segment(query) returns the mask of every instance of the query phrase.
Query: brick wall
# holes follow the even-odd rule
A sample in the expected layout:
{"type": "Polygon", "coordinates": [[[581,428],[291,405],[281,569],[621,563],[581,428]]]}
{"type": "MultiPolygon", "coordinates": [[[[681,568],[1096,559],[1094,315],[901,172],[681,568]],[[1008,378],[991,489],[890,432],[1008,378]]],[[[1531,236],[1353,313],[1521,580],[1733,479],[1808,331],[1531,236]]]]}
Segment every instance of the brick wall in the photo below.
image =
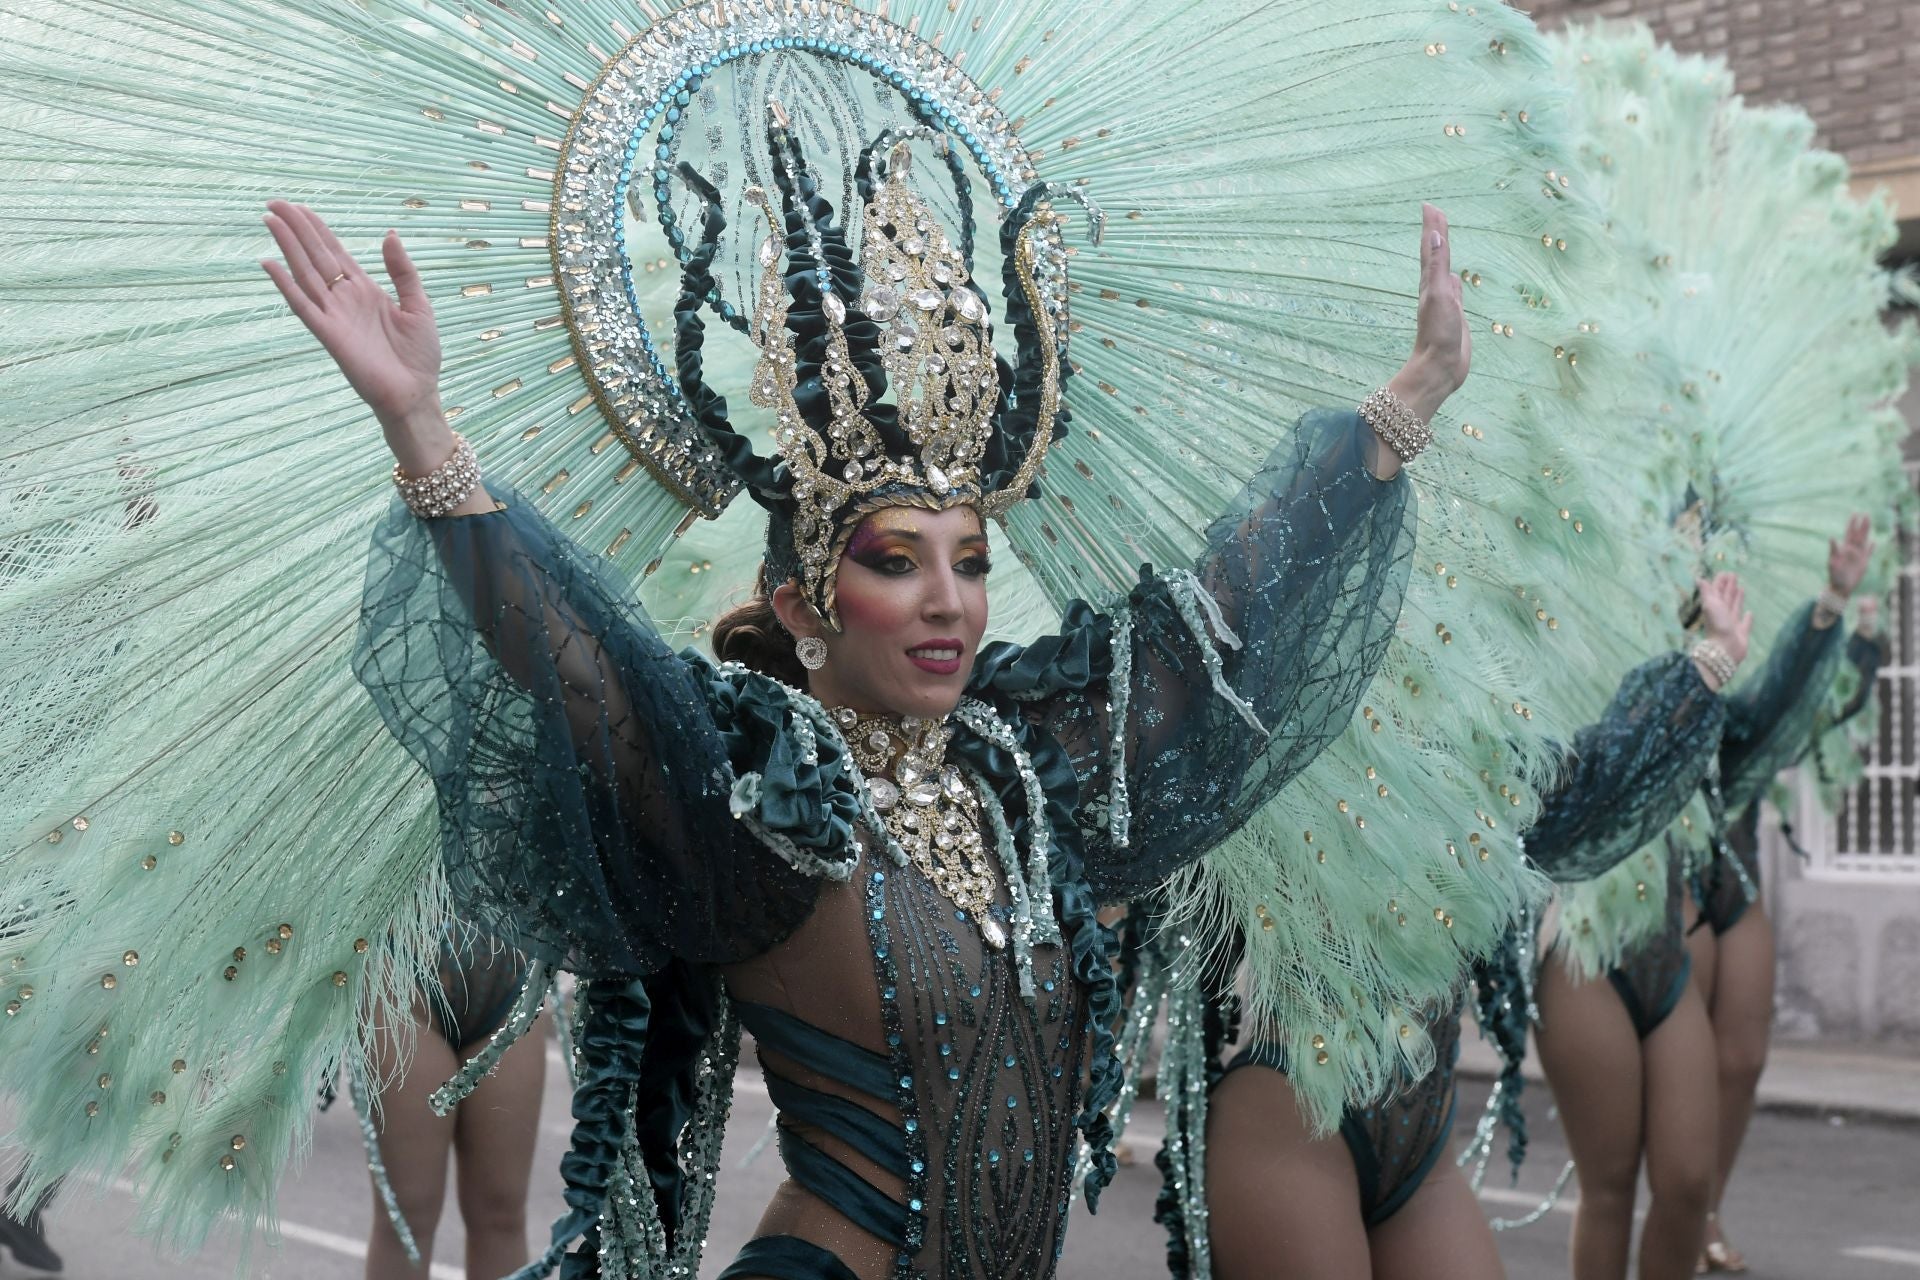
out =
{"type": "MultiPolygon", "coordinates": [[[[1920,3],[1915,0],[1531,0],[1513,0],[1546,28],[1600,17],[1645,20],[1659,36],[1683,51],[1724,56],[1736,74],[1738,90],[1756,102],[1788,101],[1802,105],[1819,123],[1821,144],[1844,154],[1862,178],[1880,175],[1897,190],[1909,174],[1920,185],[1920,3]]],[[[1920,216],[1920,200],[1900,199],[1904,216],[1920,216]]]]}

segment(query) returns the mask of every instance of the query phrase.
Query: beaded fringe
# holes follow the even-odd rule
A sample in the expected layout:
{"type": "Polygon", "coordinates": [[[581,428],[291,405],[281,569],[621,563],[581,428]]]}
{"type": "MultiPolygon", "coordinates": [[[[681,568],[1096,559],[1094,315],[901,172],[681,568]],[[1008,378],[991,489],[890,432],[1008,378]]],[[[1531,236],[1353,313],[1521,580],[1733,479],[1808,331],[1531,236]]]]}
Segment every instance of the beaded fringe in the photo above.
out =
{"type": "Polygon", "coordinates": [[[506,1020],[477,1054],[462,1065],[459,1071],[430,1095],[429,1104],[436,1115],[445,1116],[460,1102],[470,1095],[482,1080],[495,1069],[508,1049],[527,1033],[545,1002],[552,983],[551,970],[542,961],[530,961],[527,978],[506,1020]]]}
{"type": "Polygon", "coordinates": [[[372,1113],[372,1097],[361,1067],[356,1065],[349,1070],[349,1094],[358,1120],[370,1175],[390,1223],[395,1231],[410,1264],[418,1267],[422,1261],[419,1248],[405,1217],[386,1169],[379,1145],[379,1135],[372,1113]]]}

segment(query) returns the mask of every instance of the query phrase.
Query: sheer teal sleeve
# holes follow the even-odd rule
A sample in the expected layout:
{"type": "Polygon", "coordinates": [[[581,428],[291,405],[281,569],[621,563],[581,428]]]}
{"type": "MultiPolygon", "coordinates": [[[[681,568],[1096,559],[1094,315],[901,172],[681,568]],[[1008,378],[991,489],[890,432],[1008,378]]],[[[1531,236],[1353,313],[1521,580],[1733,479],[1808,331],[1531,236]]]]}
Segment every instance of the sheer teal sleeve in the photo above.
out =
{"type": "Polygon", "coordinates": [[[1705,778],[1719,748],[1727,713],[1724,701],[1706,686],[1690,656],[1675,652],[1641,665],[1625,677],[1601,720],[1576,733],[1563,774],[1543,797],[1540,816],[1524,837],[1528,855],[1546,873],[1562,883],[1599,876],[1653,838],[1677,816],[1705,778]]]}
{"type": "Polygon", "coordinates": [[[1206,534],[1207,549],[1188,570],[1147,571],[1127,598],[1102,614],[1077,604],[1061,634],[1019,649],[984,653],[978,675],[1002,692],[1029,700],[1028,713],[1067,748],[1083,787],[1078,819],[1086,835],[1090,878],[1103,898],[1132,897],[1218,844],[1301,770],[1343,730],[1386,652],[1404,593],[1413,545],[1411,486],[1401,479],[1381,482],[1364,465],[1371,429],[1353,412],[1317,411],[1307,414],[1206,534]]]}
{"type": "Polygon", "coordinates": [[[1849,637],[1845,650],[1845,658],[1855,669],[1857,684],[1841,705],[1823,719],[1823,728],[1832,728],[1846,723],[1861,713],[1872,700],[1875,694],[1879,669],[1890,660],[1890,646],[1884,637],[1869,637],[1857,631],[1849,637]]]}
{"type": "MultiPolygon", "coordinates": [[[[396,503],[373,537],[354,667],[392,732],[431,778],[437,794],[443,858],[460,912],[539,959],[584,974],[652,972],[671,958],[722,963],[761,951],[795,927],[811,907],[814,880],[775,856],[734,817],[730,804],[742,734],[715,721],[715,699],[740,697],[694,654],[676,655],[595,562],[510,491],[503,508],[490,514],[422,521],[396,503]]],[[[835,760],[787,762],[782,800],[798,810],[792,824],[831,836],[838,828],[806,781],[835,760]]],[[[723,724],[751,720],[750,710],[734,706],[723,724]]],[[[769,705],[761,718],[779,720],[780,707],[769,705]]]]}
{"type": "Polygon", "coordinates": [[[1816,629],[1812,624],[1815,607],[1811,602],[1800,609],[1780,630],[1765,669],[1743,681],[1728,698],[1728,719],[1720,755],[1720,787],[1725,813],[1738,813],[1759,798],[1775,774],[1794,763],[1810,746],[1816,719],[1832,685],[1835,664],[1843,658],[1843,630],[1839,625],[1816,629]]]}

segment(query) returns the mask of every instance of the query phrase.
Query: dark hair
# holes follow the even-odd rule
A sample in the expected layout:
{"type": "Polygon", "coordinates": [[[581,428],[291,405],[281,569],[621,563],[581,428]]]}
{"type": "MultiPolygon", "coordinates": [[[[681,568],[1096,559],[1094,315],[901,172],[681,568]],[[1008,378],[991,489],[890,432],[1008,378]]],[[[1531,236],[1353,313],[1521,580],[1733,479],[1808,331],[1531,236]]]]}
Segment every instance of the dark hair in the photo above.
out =
{"type": "Polygon", "coordinates": [[[712,647],[719,660],[738,662],[758,672],[800,689],[807,688],[807,673],[794,653],[794,640],[780,621],[772,605],[764,565],[757,575],[752,596],[717,619],[712,626],[712,647]]]}

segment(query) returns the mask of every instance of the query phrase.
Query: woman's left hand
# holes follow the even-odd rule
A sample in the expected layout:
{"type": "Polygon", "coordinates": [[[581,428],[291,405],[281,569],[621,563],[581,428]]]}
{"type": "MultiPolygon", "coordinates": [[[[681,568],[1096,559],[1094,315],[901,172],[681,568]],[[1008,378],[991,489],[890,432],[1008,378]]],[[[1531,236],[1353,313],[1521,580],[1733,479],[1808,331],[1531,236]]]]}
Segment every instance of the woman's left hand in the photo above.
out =
{"type": "Polygon", "coordinates": [[[1829,569],[1829,587],[1842,598],[1850,598],[1864,576],[1874,549],[1871,533],[1871,523],[1867,515],[1855,514],[1850,518],[1843,542],[1830,540],[1829,569]]]}
{"type": "Polygon", "coordinates": [[[1423,204],[1420,289],[1414,350],[1407,362],[1387,387],[1423,421],[1431,421],[1443,402],[1465,382],[1470,368],[1471,342],[1463,306],[1461,280],[1452,272],[1448,218],[1435,205],[1423,204]]]}

